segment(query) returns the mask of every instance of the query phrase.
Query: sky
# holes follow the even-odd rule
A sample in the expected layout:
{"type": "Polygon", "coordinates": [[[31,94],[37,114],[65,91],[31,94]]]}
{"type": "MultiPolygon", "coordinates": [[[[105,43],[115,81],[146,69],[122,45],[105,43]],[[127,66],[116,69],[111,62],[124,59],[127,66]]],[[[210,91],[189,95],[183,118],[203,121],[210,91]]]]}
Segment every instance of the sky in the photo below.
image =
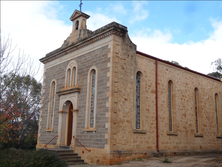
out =
{"type": "MultiPolygon", "coordinates": [[[[159,58],[165,60],[176,61],[183,66],[198,72],[205,74],[215,71],[210,63],[222,57],[222,1],[83,1],[82,12],[91,16],[87,21],[87,29],[94,31],[95,30],[113,21],[117,22],[127,27],[129,35],[133,43],[137,45],[137,50],[159,58]]],[[[12,45],[17,47],[11,55],[18,56],[19,50],[30,57],[37,68],[40,64],[40,73],[35,77],[40,78],[43,72],[43,64],[39,63],[39,59],[43,57],[48,53],[60,47],[64,41],[70,34],[72,30],[72,23],[69,19],[75,9],[79,10],[79,1],[1,1],[1,37],[12,39],[12,45]]]]}

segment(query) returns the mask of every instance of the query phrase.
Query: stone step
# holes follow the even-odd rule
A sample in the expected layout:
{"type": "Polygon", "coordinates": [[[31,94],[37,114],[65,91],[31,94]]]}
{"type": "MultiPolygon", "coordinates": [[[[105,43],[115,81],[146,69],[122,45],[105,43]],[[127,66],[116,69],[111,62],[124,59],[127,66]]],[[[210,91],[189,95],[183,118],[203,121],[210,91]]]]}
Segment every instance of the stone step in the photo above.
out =
{"type": "MultiPolygon", "coordinates": [[[[57,148],[53,149],[55,148],[51,149],[48,149],[48,150],[56,152],[63,153],[68,152],[73,153],[73,150],[69,150],[57,148]]],[[[75,153],[74,152],[74,154],[75,154],[75,153]]]]}
{"type": "Polygon", "coordinates": [[[59,147],[61,148],[47,149],[50,151],[57,152],[57,153],[60,157],[61,158],[65,160],[69,166],[81,164],[87,164],[83,161],[85,160],[82,160],[80,156],[78,156],[78,154],[73,152],[73,150],[71,150],[64,148],[66,149],[59,147]]]}
{"type": "Polygon", "coordinates": [[[61,157],[66,160],[81,159],[81,157],[79,156],[64,156],[66,157],[61,157]]]}
{"type": "Polygon", "coordinates": [[[69,152],[56,152],[61,156],[69,156],[73,155],[78,156],[78,154],[77,153],[69,152]]]}
{"type": "Polygon", "coordinates": [[[80,165],[86,164],[88,164],[84,162],[84,161],[82,162],[68,162],[66,163],[70,166],[71,165],[77,165],[82,164],[80,165]]]}
{"type": "Polygon", "coordinates": [[[84,162],[84,160],[80,159],[76,159],[72,160],[73,159],[69,160],[65,160],[69,163],[75,162],[73,163],[78,162],[84,162]]]}
{"type": "Polygon", "coordinates": [[[60,146],[59,148],[65,149],[69,150],[71,148],[68,146],[60,146]]]}

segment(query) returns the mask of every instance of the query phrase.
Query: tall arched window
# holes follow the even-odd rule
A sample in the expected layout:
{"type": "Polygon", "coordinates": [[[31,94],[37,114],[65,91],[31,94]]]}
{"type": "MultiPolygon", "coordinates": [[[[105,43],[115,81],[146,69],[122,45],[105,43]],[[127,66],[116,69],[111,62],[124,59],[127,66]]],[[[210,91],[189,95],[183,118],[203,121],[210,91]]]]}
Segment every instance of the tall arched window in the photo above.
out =
{"type": "Polygon", "coordinates": [[[55,96],[56,84],[54,80],[51,84],[50,91],[50,101],[49,105],[50,104],[49,108],[48,117],[48,125],[47,129],[53,129],[54,112],[55,104],[55,96]]]}
{"type": "Polygon", "coordinates": [[[216,92],[215,97],[215,108],[216,120],[217,134],[218,136],[219,132],[218,121],[218,95],[216,92]]]}
{"type": "Polygon", "coordinates": [[[74,60],[73,60],[70,62],[69,63],[66,69],[65,80],[65,86],[66,88],[70,88],[77,85],[77,77],[78,69],[77,62],[74,60]]]}
{"type": "Polygon", "coordinates": [[[199,131],[199,127],[198,129],[199,124],[198,119],[198,112],[199,114],[198,109],[198,97],[199,99],[198,95],[199,97],[198,93],[198,89],[196,87],[194,90],[194,94],[195,108],[195,119],[196,133],[200,132],[199,131]]]}
{"type": "Polygon", "coordinates": [[[141,76],[139,72],[137,72],[136,77],[136,129],[140,129],[140,94],[141,84],[140,86],[141,80],[141,76]]]}
{"type": "Polygon", "coordinates": [[[95,131],[96,123],[96,117],[97,99],[97,91],[98,75],[98,71],[97,67],[93,66],[94,67],[91,67],[88,73],[87,91],[86,104],[86,108],[85,125],[85,131],[89,130],[91,131],[95,131]]]}
{"type": "Polygon", "coordinates": [[[95,106],[94,108],[95,104],[95,85],[96,79],[95,81],[96,77],[96,71],[93,69],[91,72],[91,82],[90,97],[90,128],[94,127],[94,112],[95,106]]]}
{"type": "Polygon", "coordinates": [[[169,118],[169,130],[170,132],[173,131],[172,124],[172,82],[171,79],[168,83],[168,104],[169,118]]]}
{"type": "Polygon", "coordinates": [[[72,86],[76,86],[76,67],[73,67],[72,70],[72,86]]]}
{"type": "Polygon", "coordinates": [[[67,81],[66,84],[67,82],[67,87],[70,87],[71,85],[71,69],[69,68],[67,72],[67,81]]]}

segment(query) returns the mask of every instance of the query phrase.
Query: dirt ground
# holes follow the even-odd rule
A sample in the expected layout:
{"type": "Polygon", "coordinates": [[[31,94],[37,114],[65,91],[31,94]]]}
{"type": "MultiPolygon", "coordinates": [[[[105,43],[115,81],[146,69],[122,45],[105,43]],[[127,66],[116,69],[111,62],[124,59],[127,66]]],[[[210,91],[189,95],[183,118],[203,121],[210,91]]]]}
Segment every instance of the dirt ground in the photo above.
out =
{"type": "MultiPolygon", "coordinates": [[[[128,161],[123,163],[119,163],[115,165],[110,165],[110,167],[222,167],[222,154],[205,154],[207,155],[203,155],[183,156],[167,156],[166,158],[168,159],[169,163],[165,163],[163,162],[165,158],[166,157],[153,157],[140,159],[128,161]]],[[[71,167],[106,167],[108,166],[100,165],[92,165],[89,164],[85,165],[76,165],[71,167]]]]}

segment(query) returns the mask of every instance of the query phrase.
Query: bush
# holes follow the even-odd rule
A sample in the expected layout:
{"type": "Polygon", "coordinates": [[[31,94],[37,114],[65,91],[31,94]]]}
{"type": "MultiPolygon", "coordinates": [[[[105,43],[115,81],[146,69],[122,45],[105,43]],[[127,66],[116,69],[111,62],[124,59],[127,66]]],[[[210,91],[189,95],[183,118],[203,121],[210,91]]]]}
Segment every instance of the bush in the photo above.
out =
{"type": "Polygon", "coordinates": [[[33,151],[36,147],[37,141],[37,137],[36,139],[35,134],[31,134],[27,135],[27,136],[26,140],[19,143],[17,142],[19,141],[13,141],[15,140],[10,141],[6,141],[6,142],[0,140],[0,144],[2,145],[2,149],[14,148],[19,149],[33,149],[33,151]]]}
{"type": "Polygon", "coordinates": [[[67,166],[66,162],[62,159],[55,153],[51,151],[44,150],[42,149],[37,151],[35,150],[24,150],[10,149],[6,149],[0,152],[0,166],[3,167],[65,167],[67,166]]]}

